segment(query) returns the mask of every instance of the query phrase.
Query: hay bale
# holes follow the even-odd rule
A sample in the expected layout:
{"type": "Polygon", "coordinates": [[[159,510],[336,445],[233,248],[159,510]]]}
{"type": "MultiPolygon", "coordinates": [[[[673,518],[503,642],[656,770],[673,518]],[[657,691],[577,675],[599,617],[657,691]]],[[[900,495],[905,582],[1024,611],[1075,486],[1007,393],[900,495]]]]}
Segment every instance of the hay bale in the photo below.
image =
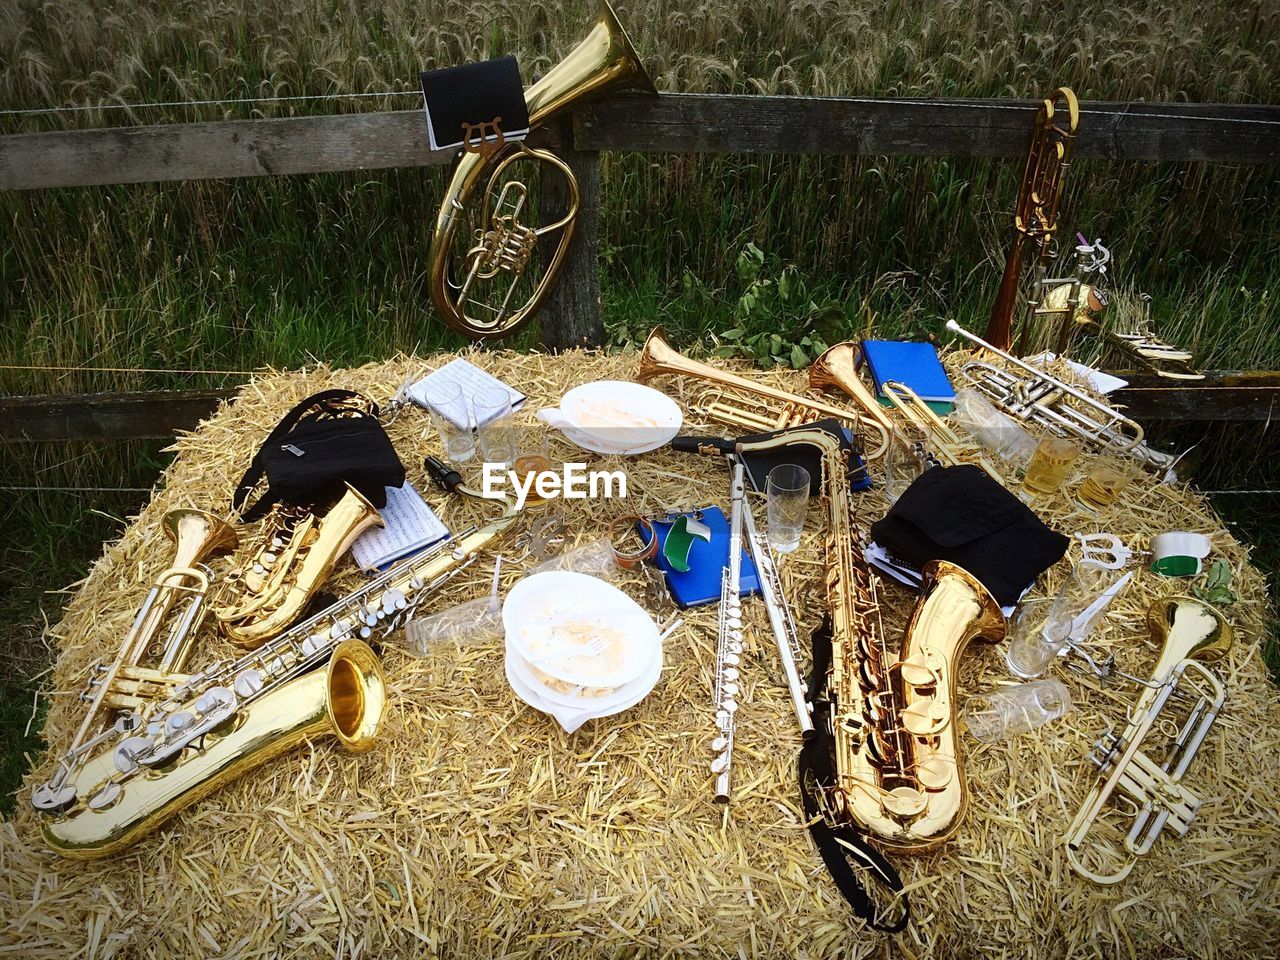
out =
{"type": "MultiPolygon", "coordinates": [[[[1217,667],[1231,699],[1186,781],[1206,802],[1185,839],[1165,837],[1125,884],[1100,889],[1074,876],[1064,859],[1060,839],[1093,779],[1086,751],[1109,722],[1120,726],[1133,689],[1102,689],[1072,673],[1064,675],[1079,706],[1073,718],[1004,744],[965,743],[972,808],[959,836],[936,855],[898,862],[913,894],[914,921],[898,938],[872,936],[852,917],[811,849],[793,778],[797,735],[781,673],[759,603],[748,604],[754,623],[737,737],[734,803],[713,806],[707,767],[716,618],[714,607],[695,611],[668,641],[662,683],[641,705],[619,716],[590,722],[572,736],[516,699],[502,676],[500,648],[482,645],[418,661],[389,646],[384,657],[393,696],[381,749],[353,758],[322,738],[234,782],[113,860],[85,864],[63,861],[44,849],[26,798],[80,722],[82,706],[67,692],[53,696],[45,731],[50,746],[29,776],[15,817],[0,825],[0,952],[32,957],[85,956],[627,956],[655,954],[956,957],[1005,951],[1024,956],[1255,956],[1273,949],[1280,923],[1280,705],[1258,652],[1269,614],[1262,578],[1198,493],[1143,481],[1130,489],[1104,523],[1139,550],[1157,530],[1179,527],[1206,532],[1233,569],[1239,602],[1226,611],[1236,630],[1236,646],[1217,667]]],[[[113,657],[147,583],[172,556],[157,526],[163,511],[184,504],[219,510],[256,445],[286,409],[321,387],[349,387],[385,399],[425,361],[403,357],[357,369],[264,373],[193,434],[183,436],[152,501],[96,564],[53,633],[60,650],[53,688],[77,692],[91,664],[113,657]]],[[[627,512],[664,510],[724,499],[727,475],[717,462],[663,451],[624,464],[632,480],[627,512]]],[[[476,362],[529,393],[533,410],[587,379],[632,377],[635,355],[484,353],[476,362]]],[[[1100,628],[1123,667],[1143,675],[1155,661],[1141,618],[1150,601],[1170,591],[1170,583],[1141,570],[1100,628]]],[[[783,571],[802,622],[811,627],[820,610],[817,510],[813,526],[783,571]]],[[[414,481],[426,490],[420,460],[435,448],[421,413],[409,410],[389,428],[414,481]]],[[[1000,647],[974,647],[960,677],[962,696],[1007,682],[1000,647]]],[[[482,595],[493,568],[486,560],[451,584],[440,606],[482,595]]],[[[581,541],[599,534],[601,506],[581,500],[565,505],[573,534],[581,541]]],[[[885,588],[889,636],[898,637],[913,597],[893,584],[885,588]]],[[[1061,499],[1042,511],[1061,530],[1100,528],[1061,499]]],[[[451,502],[442,513],[456,527],[475,507],[451,502]]],[[[885,508],[877,493],[860,498],[868,522],[885,508]]],[[[800,389],[799,374],[770,374],[776,384],[800,389]]],[[[197,659],[231,651],[206,638],[197,659]]],[[[1066,570],[1060,564],[1038,589],[1051,592],[1066,570]]],[[[622,586],[641,597],[645,582],[633,575],[622,586]]],[[[523,572],[515,562],[503,566],[508,584],[523,572]]],[[[360,582],[347,567],[336,589],[360,582]]],[[[686,385],[663,384],[679,399],[686,385]]]]}

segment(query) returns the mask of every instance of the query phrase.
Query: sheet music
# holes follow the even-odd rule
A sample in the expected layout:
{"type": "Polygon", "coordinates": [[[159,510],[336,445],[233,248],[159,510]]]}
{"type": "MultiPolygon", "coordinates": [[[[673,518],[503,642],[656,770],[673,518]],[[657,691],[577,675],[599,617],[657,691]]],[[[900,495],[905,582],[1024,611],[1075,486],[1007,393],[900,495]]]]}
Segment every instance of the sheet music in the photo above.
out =
{"type": "MultiPolygon", "coordinates": [[[[408,388],[408,395],[416,404],[425,409],[429,406],[428,398],[431,388],[446,383],[456,383],[461,387],[464,397],[469,401],[479,390],[489,388],[503,389],[509,393],[513,410],[526,400],[526,396],[463,358],[457,358],[419,380],[408,388]]],[[[460,427],[465,426],[454,416],[446,412],[449,419],[460,427]]],[[[477,427],[486,425],[478,422],[477,427]]]]}
{"type": "Polygon", "coordinates": [[[387,504],[380,512],[384,523],[383,528],[372,528],[361,535],[352,546],[352,555],[363,571],[370,572],[385,567],[442,539],[450,533],[448,529],[412,485],[407,481],[402,488],[387,487],[387,504]]]}

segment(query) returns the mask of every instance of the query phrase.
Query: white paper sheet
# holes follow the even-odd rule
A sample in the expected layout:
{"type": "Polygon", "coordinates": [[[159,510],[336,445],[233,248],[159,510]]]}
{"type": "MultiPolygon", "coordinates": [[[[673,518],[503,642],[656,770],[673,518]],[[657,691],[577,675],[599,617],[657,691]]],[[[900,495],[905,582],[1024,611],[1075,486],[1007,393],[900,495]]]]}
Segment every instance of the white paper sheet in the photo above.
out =
{"type": "Polygon", "coordinates": [[[449,534],[449,530],[411,484],[407,481],[402,488],[387,487],[387,504],[380,512],[384,522],[384,527],[370,529],[360,536],[352,546],[352,556],[362,569],[369,572],[388,566],[397,560],[417,552],[441,540],[449,534]]]}

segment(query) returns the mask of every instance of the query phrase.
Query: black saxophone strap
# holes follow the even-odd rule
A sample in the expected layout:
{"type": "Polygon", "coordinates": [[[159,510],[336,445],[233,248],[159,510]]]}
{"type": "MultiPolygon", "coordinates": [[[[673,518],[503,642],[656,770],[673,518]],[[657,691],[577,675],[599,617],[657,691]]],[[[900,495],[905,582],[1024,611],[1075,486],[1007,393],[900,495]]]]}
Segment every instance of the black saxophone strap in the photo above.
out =
{"type": "Polygon", "coordinates": [[[895,868],[850,825],[832,825],[824,818],[817,792],[835,781],[828,721],[829,706],[823,696],[832,653],[829,618],[812,635],[813,650],[809,697],[814,706],[815,736],[802,747],[797,766],[803,807],[815,845],[836,886],[855,913],[873,929],[887,933],[897,933],[905,929],[910,917],[910,906],[900,877],[895,868]],[[900,914],[889,920],[882,919],[882,913],[863,883],[863,876],[868,873],[895,897],[894,903],[900,914]]]}

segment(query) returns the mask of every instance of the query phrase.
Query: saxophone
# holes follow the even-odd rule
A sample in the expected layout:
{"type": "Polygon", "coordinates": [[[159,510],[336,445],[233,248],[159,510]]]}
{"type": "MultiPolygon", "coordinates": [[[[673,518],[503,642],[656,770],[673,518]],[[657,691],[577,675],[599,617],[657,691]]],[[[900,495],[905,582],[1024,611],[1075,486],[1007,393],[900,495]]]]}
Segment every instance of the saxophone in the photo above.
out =
{"type": "MultiPolygon", "coordinates": [[[[875,584],[861,550],[865,537],[851,504],[849,457],[836,436],[814,426],[801,426],[766,440],[736,443],[737,452],[748,452],[795,444],[809,444],[820,452],[829,519],[824,543],[827,597],[832,629],[832,653],[827,689],[836,781],[826,792],[827,812],[837,822],[851,823],[884,851],[907,854],[929,851],[953,836],[962,821],[968,803],[954,704],[957,666],[969,642],[978,637],[994,642],[1004,637],[1005,620],[997,602],[977,579],[955,564],[938,560],[927,565],[921,593],[897,651],[891,651],[883,629],[875,584]]],[[[713,443],[704,452],[720,452],[713,443]]]]}
{"type": "MultiPolygon", "coordinates": [[[[473,562],[480,551],[510,528],[519,515],[509,498],[497,497],[504,507],[502,516],[451,537],[432,550],[405,561],[239,659],[218,661],[195,674],[181,674],[194,615],[183,615],[168,646],[184,651],[182,658],[166,654],[160,668],[137,667],[138,654],[151,649],[150,637],[138,634],[140,623],[158,630],[154,598],[150,595],[115,665],[91,681],[97,691],[89,715],[50,781],[33,792],[32,802],[47,818],[42,833],[55,852],[78,860],[107,856],[126,848],[179,811],[252,768],[321,733],[330,732],[352,752],[366,752],[375,746],[387,694],[380,663],[367,640],[393,631],[446,582],[473,562]]],[[[460,476],[430,457],[426,464],[436,483],[447,491],[484,499],[483,494],[463,485],[460,476]]],[[[180,557],[210,551],[210,546],[186,547],[179,543],[180,557]]],[[[219,527],[216,534],[201,534],[202,544],[224,545],[219,527]]]]}

